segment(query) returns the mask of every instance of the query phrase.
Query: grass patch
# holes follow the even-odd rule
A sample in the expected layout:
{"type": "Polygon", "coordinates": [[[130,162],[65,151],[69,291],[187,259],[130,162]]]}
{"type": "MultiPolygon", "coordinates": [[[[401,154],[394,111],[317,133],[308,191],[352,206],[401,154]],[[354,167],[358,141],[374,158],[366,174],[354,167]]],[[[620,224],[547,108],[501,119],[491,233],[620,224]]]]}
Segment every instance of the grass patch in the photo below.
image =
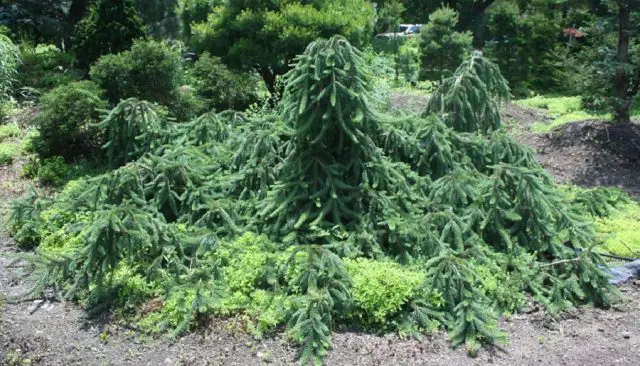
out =
{"type": "Polygon", "coordinates": [[[635,258],[640,258],[640,204],[634,202],[625,205],[609,217],[596,220],[596,227],[604,242],[603,250],[609,253],[616,255],[635,258]]]}
{"type": "Polygon", "coordinates": [[[21,146],[16,144],[6,143],[0,143],[0,165],[9,165],[14,161],[15,157],[19,155],[22,151],[21,146]]]}
{"type": "Polygon", "coordinates": [[[547,132],[552,130],[557,127],[567,123],[597,118],[606,120],[611,118],[611,114],[594,114],[583,110],[581,98],[578,96],[562,96],[558,97],[546,96],[536,96],[531,98],[515,101],[516,104],[523,106],[548,110],[547,111],[552,120],[544,122],[542,121],[534,123],[531,129],[534,132],[547,132]]]}
{"type": "Polygon", "coordinates": [[[1,142],[7,139],[12,138],[18,137],[20,134],[20,129],[18,125],[14,123],[4,125],[0,125],[0,142],[1,142]]]}
{"type": "MultiPolygon", "coordinates": [[[[598,113],[585,110],[582,105],[581,97],[577,96],[535,96],[535,97],[514,101],[515,104],[522,106],[547,110],[549,115],[552,119],[549,121],[542,121],[534,123],[530,130],[540,133],[548,132],[562,125],[573,122],[594,119],[598,119],[606,121],[610,121],[612,117],[611,113],[598,113]]],[[[640,99],[634,105],[631,111],[632,117],[640,117],[640,99]]]]}

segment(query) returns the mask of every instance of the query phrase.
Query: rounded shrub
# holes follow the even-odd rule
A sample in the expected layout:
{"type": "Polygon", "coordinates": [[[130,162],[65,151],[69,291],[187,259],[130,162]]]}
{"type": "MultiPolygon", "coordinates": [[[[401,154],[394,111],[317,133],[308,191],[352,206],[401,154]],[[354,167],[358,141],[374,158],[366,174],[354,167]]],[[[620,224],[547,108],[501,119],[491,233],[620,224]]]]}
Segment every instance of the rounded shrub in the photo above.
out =
{"type": "Polygon", "coordinates": [[[67,175],[69,170],[67,165],[63,157],[59,156],[48,158],[43,160],[38,169],[38,179],[41,183],[55,186],[59,186],[63,184],[67,175]]]}
{"type": "Polygon", "coordinates": [[[178,83],[181,67],[180,53],[166,42],[147,40],[135,42],[131,49],[117,54],[107,55],[100,58],[90,70],[91,78],[102,88],[106,90],[110,101],[114,102],[133,97],[168,105],[174,100],[174,92],[178,83]]]}
{"type": "Polygon", "coordinates": [[[470,31],[460,32],[456,31],[456,26],[458,22],[458,13],[451,8],[445,7],[434,11],[429,17],[429,23],[422,28],[420,35],[421,68],[420,73],[421,80],[439,80],[444,76],[451,76],[466,55],[471,51],[473,37],[470,31]]]}
{"type": "Polygon", "coordinates": [[[130,67],[126,59],[119,54],[109,54],[103,56],[92,66],[90,71],[91,79],[100,86],[102,90],[106,91],[106,95],[109,101],[116,102],[120,99],[122,99],[127,89],[127,77],[130,67]]]}
{"type": "Polygon", "coordinates": [[[98,151],[101,144],[98,130],[95,126],[100,119],[100,110],[107,108],[107,103],[101,98],[101,91],[92,81],[79,81],[55,88],[41,97],[41,111],[34,121],[39,134],[33,137],[32,148],[42,157],[61,156],[68,160],[83,155],[98,151]]]}
{"type": "Polygon", "coordinates": [[[389,261],[377,261],[362,258],[353,260],[349,259],[345,261],[346,268],[352,280],[352,295],[355,307],[351,315],[361,324],[368,326],[375,325],[385,327],[417,295],[424,280],[425,274],[421,272],[403,268],[400,264],[389,261]]]}
{"type": "Polygon", "coordinates": [[[144,22],[137,14],[134,0],[98,0],[91,9],[89,15],[82,20],[76,25],[74,39],[74,47],[79,67],[86,68],[103,55],[123,51],[131,47],[134,39],[145,37],[146,32],[144,22]]]}
{"type": "Polygon", "coordinates": [[[208,108],[217,110],[228,109],[242,110],[258,100],[257,91],[256,87],[259,83],[259,79],[250,75],[233,72],[226,67],[219,57],[215,57],[205,52],[195,63],[191,70],[191,74],[194,80],[194,86],[198,94],[205,99],[208,108]]]}

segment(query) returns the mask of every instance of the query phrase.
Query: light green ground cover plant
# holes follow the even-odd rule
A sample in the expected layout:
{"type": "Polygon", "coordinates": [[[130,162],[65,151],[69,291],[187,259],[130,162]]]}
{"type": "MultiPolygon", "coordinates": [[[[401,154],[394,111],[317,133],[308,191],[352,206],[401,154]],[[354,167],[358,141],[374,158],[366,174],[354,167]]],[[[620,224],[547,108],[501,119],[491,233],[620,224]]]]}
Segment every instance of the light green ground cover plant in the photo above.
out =
{"type": "Polygon", "coordinates": [[[634,258],[640,258],[640,204],[633,202],[620,207],[619,211],[614,213],[609,217],[597,220],[596,228],[598,232],[602,234],[602,238],[604,242],[603,249],[612,254],[625,257],[634,258]]]}
{"type": "Polygon", "coordinates": [[[635,259],[640,258],[640,203],[628,197],[626,193],[614,188],[603,188],[589,189],[572,186],[563,187],[570,199],[581,210],[595,220],[595,227],[600,243],[597,250],[612,255],[635,259]]]}
{"type": "Polygon", "coordinates": [[[596,119],[610,120],[612,115],[602,114],[594,114],[584,110],[580,96],[561,96],[557,97],[551,96],[536,96],[531,98],[515,101],[515,103],[524,106],[538,108],[546,110],[552,121],[542,121],[535,123],[532,127],[533,132],[547,132],[552,130],[557,127],[570,122],[580,121],[598,118],[596,119]]]}
{"type": "MultiPolygon", "coordinates": [[[[519,105],[546,110],[551,120],[549,121],[539,121],[532,126],[533,132],[548,132],[559,126],[572,122],[596,119],[604,121],[610,121],[612,117],[610,113],[599,113],[586,110],[579,96],[539,96],[513,101],[519,105]]],[[[640,117],[640,108],[636,108],[632,110],[632,118],[640,117]]]]}
{"type": "Polygon", "coordinates": [[[5,125],[0,125],[0,142],[3,142],[10,139],[19,137],[19,136],[21,132],[20,127],[16,124],[14,123],[10,123],[5,125]]]}
{"type": "Polygon", "coordinates": [[[10,165],[14,160],[17,156],[21,154],[22,150],[21,146],[18,144],[6,142],[2,142],[0,145],[0,165],[10,165]]]}

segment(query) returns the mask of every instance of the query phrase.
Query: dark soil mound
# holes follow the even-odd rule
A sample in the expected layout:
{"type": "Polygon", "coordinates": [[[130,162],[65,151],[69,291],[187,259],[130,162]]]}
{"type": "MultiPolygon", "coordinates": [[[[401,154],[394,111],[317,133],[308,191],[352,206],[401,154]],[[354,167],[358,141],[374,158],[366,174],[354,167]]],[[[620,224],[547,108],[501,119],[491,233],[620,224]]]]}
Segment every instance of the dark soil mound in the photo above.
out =
{"type": "Polygon", "coordinates": [[[637,197],[640,196],[640,126],[636,124],[627,124],[623,125],[602,121],[582,121],[564,125],[546,134],[521,133],[518,137],[520,141],[534,148],[538,161],[555,177],[558,182],[575,184],[583,186],[603,186],[618,187],[637,197]]]}

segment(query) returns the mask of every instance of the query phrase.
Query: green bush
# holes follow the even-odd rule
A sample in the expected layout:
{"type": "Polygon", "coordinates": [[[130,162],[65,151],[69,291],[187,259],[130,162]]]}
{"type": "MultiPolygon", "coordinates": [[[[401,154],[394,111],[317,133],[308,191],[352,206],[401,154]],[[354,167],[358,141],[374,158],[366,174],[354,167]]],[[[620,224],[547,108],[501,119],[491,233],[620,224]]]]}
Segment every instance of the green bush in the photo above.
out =
{"type": "Polygon", "coordinates": [[[19,73],[17,79],[17,84],[21,87],[45,91],[80,79],[79,73],[72,68],[75,59],[73,54],[68,52],[63,52],[53,45],[39,45],[35,46],[29,43],[25,43],[20,46],[22,57],[22,63],[19,68],[19,73]]]}
{"type": "Polygon", "coordinates": [[[144,22],[137,14],[134,0],[98,0],[91,8],[89,14],[76,25],[74,32],[74,49],[79,67],[87,68],[102,55],[121,52],[132,46],[133,40],[144,37],[146,32],[144,22]]]}
{"type": "Polygon", "coordinates": [[[201,115],[207,111],[206,102],[190,85],[185,85],[180,87],[175,91],[174,100],[169,107],[171,114],[179,121],[189,121],[201,115]]]}
{"type": "Polygon", "coordinates": [[[167,116],[166,110],[152,103],[131,98],[121,102],[105,116],[98,126],[104,133],[108,143],[104,145],[110,168],[116,167],[137,159],[149,151],[165,143],[171,130],[167,116]]]}
{"type": "Polygon", "coordinates": [[[38,179],[41,183],[55,186],[59,186],[63,184],[68,173],[69,169],[63,157],[59,156],[55,156],[55,157],[44,159],[38,168],[37,175],[38,179]]]}
{"type": "Polygon", "coordinates": [[[260,79],[252,75],[238,73],[230,71],[222,62],[220,58],[212,56],[205,51],[195,63],[193,67],[190,71],[197,93],[206,101],[208,109],[213,109],[222,110],[227,109],[244,110],[251,104],[258,100],[257,91],[257,87],[260,83],[260,79]]]}
{"type": "Polygon", "coordinates": [[[217,314],[252,320],[258,333],[286,323],[288,337],[301,344],[302,362],[320,362],[330,347],[333,328],[354,325],[363,314],[360,324],[399,330],[403,334],[424,332],[441,323],[448,329],[454,347],[463,343],[473,355],[483,343],[505,341],[498,327],[499,313],[516,310],[528,294],[552,311],[583,303],[607,307],[617,293],[602,270],[603,260],[591,250],[597,238],[589,221],[535,161],[532,151],[509,137],[502,127],[497,103],[508,95],[508,88],[496,66],[476,52],[459,66],[455,76],[442,81],[424,117],[386,116],[371,105],[373,72],[364,61],[364,55],[339,36],[311,43],[287,76],[278,114],[267,112],[207,114],[188,123],[171,123],[149,102],[125,100],[100,124],[107,136],[107,152],[115,169],[77,182],[50,201],[50,208],[34,206],[28,197],[14,206],[11,225],[37,228],[35,238],[52,251],[63,241],[66,255],[28,257],[38,264],[35,293],[53,285],[67,298],[78,300],[91,311],[122,305],[130,295],[137,302],[157,303],[145,322],[154,329],[182,332],[217,314]]]}
{"type": "Polygon", "coordinates": [[[444,7],[434,12],[430,15],[428,24],[422,27],[420,34],[420,79],[437,81],[444,77],[451,76],[466,55],[471,51],[473,37],[470,32],[460,32],[456,31],[456,26],[458,22],[458,15],[452,8],[444,7]]]}
{"type": "Polygon", "coordinates": [[[181,68],[179,51],[171,47],[168,43],[150,40],[148,41],[135,41],[131,49],[120,53],[103,56],[91,67],[90,73],[92,80],[105,90],[110,101],[116,103],[121,100],[133,97],[163,104],[168,105],[174,100],[174,92],[178,84],[181,68]]]}
{"type": "Polygon", "coordinates": [[[12,138],[18,137],[20,134],[20,128],[17,124],[13,123],[12,123],[4,125],[0,125],[0,142],[1,142],[7,139],[12,138]]]}
{"type": "Polygon", "coordinates": [[[418,37],[413,37],[409,39],[400,47],[398,55],[399,70],[404,76],[405,80],[410,81],[417,81],[419,76],[420,68],[420,45],[418,37]]]}
{"type": "Polygon", "coordinates": [[[0,143],[0,166],[5,165],[10,165],[14,160],[22,151],[20,145],[15,144],[11,143],[0,143]]]}
{"type": "Polygon", "coordinates": [[[24,195],[18,199],[11,202],[11,208],[9,231],[19,246],[23,248],[32,248],[38,246],[43,238],[41,235],[44,222],[40,219],[40,215],[50,203],[49,200],[45,199],[41,192],[31,189],[24,195]]]}
{"type": "Polygon", "coordinates": [[[42,157],[61,156],[69,160],[91,153],[97,153],[102,143],[102,139],[95,125],[100,121],[101,113],[107,106],[106,102],[101,98],[101,90],[93,83],[89,81],[81,81],[58,87],[43,95],[40,101],[41,107],[40,113],[34,121],[39,134],[33,138],[34,150],[42,157]]]}
{"type": "MultiPolygon", "coordinates": [[[[225,284],[223,291],[221,286],[209,282],[202,285],[211,287],[218,291],[217,300],[197,310],[203,313],[208,312],[223,316],[235,316],[244,321],[246,328],[259,337],[283,323],[293,304],[291,297],[284,294],[270,291],[277,281],[277,274],[289,257],[275,253],[276,246],[264,236],[259,236],[249,232],[234,239],[222,241],[217,249],[206,254],[200,259],[200,265],[206,270],[212,269],[225,284]]],[[[142,328],[157,332],[166,329],[179,328],[185,321],[192,321],[193,313],[191,304],[197,301],[199,288],[192,283],[166,295],[168,299],[161,307],[141,320],[142,328]]]]}
{"type": "Polygon", "coordinates": [[[92,80],[102,89],[106,92],[107,99],[112,102],[116,102],[123,98],[124,94],[129,92],[128,79],[127,75],[129,71],[130,67],[127,59],[120,54],[108,54],[99,58],[95,64],[91,67],[90,74],[92,80]]]}

